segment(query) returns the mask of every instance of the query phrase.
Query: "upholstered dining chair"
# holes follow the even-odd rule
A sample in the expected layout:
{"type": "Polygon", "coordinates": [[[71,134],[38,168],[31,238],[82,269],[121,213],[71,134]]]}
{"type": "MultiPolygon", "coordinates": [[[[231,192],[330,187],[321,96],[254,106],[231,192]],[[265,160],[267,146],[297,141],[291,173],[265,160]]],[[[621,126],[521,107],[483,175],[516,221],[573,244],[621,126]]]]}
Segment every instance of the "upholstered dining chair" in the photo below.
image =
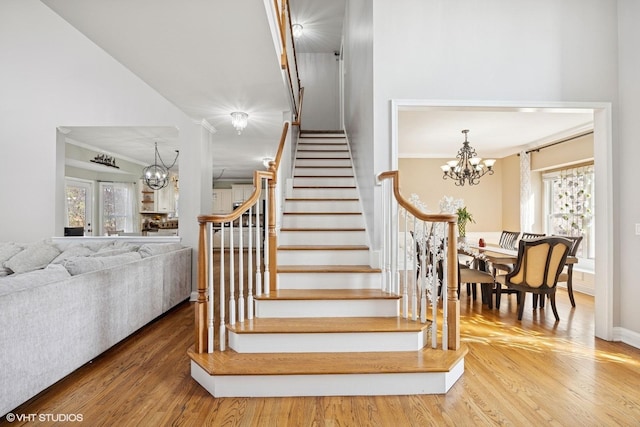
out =
{"type": "Polygon", "coordinates": [[[517,246],[516,245],[520,232],[518,231],[509,231],[503,230],[500,237],[499,242],[499,246],[503,248],[512,250],[516,250],[517,246]]]}
{"type": "Polygon", "coordinates": [[[519,243],[517,261],[512,272],[496,276],[496,305],[499,309],[503,285],[509,290],[518,292],[518,320],[522,319],[526,292],[543,296],[548,295],[556,321],[559,321],[555,298],[558,279],[565,265],[572,241],[561,237],[542,237],[534,239],[521,239],[519,243]]]}
{"type": "Polygon", "coordinates": [[[467,284],[467,293],[472,289],[472,299],[476,300],[477,291],[476,290],[476,284],[481,284],[481,295],[483,303],[487,303],[489,308],[493,308],[493,293],[495,282],[494,276],[490,273],[476,268],[470,268],[463,264],[458,263],[458,296],[460,293],[460,286],[463,282],[467,284]]]}
{"type": "MultiPolygon", "coordinates": [[[[566,264],[558,279],[558,283],[567,283],[567,291],[572,307],[576,307],[572,285],[573,269],[574,263],[566,264]]],[[[571,246],[569,250],[568,257],[575,257],[577,253],[580,244],[584,236],[577,236],[577,237],[561,235],[554,235],[552,236],[566,238],[571,241],[571,246]]],[[[533,308],[536,308],[538,302],[537,295],[533,294],[533,308]]],[[[540,307],[543,308],[545,301],[543,297],[540,298],[540,307]]]]}

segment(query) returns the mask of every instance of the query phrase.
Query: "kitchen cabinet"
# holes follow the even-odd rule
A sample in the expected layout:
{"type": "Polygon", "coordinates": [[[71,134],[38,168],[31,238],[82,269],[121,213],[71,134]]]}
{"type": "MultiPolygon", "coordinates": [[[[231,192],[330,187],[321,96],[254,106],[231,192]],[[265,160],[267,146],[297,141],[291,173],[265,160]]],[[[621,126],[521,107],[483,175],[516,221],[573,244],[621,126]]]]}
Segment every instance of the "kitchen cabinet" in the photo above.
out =
{"type": "Polygon", "coordinates": [[[212,194],[213,198],[213,214],[223,214],[230,213],[233,209],[233,194],[232,189],[214,189],[212,194]]]}

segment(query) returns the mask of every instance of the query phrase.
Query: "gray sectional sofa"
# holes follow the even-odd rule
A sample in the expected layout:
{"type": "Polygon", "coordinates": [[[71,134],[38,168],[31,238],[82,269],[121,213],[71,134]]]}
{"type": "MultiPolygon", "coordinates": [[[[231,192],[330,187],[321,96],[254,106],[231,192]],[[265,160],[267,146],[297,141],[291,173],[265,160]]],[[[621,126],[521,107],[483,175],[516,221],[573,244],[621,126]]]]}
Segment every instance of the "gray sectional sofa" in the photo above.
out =
{"type": "Polygon", "coordinates": [[[191,290],[191,249],[176,243],[132,243],[115,239],[78,239],[47,241],[24,245],[0,242],[0,414],[6,413],[69,374],[179,303],[189,298],[191,290]]]}

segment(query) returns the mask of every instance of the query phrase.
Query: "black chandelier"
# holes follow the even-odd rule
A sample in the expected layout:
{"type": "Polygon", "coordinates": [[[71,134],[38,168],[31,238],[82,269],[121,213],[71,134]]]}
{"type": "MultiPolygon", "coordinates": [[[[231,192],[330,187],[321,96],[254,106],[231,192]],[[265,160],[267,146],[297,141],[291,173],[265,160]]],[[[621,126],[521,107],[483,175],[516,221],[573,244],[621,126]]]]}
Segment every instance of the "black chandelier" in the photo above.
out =
{"type": "Polygon", "coordinates": [[[465,181],[470,185],[475,185],[479,183],[479,179],[486,174],[493,174],[494,159],[488,159],[481,163],[482,159],[478,157],[475,150],[469,144],[467,137],[469,130],[461,130],[465,135],[465,140],[461,149],[459,150],[455,160],[451,160],[441,167],[444,173],[443,179],[452,178],[457,186],[465,186],[465,181]]]}
{"type": "Polygon", "coordinates": [[[167,167],[162,160],[158,151],[156,141],[155,146],[155,159],[154,164],[143,169],[143,178],[146,185],[154,190],[158,190],[167,186],[169,181],[169,171],[175,164],[179,155],[179,151],[176,149],[176,156],[172,164],[167,167]]]}

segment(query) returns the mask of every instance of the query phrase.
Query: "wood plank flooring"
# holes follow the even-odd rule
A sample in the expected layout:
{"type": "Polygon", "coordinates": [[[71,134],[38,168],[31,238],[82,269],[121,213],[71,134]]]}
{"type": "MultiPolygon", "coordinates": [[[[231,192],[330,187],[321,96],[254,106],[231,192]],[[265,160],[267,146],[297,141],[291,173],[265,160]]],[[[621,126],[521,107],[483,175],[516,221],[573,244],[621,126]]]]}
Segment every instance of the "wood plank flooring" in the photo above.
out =
{"type": "MultiPolygon", "coordinates": [[[[193,344],[193,306],[189,303],[183,304],[13,411],[17,414],[82,414],[83,422],[74,424],[97,426],[391,426],[490,426],[499,425],[522,426],[554,425],[559,426],[640,426],[640,350],[624,344],[606,342],[593,337],[593,299],[576,293],[577,308],[571,309],[566,293],[559,291],[558,308],[561,319],[556,325],[550,309],[532,311],[530,295],[522,323],[516,320],[515,296],[504,297],[500,311],[491,310],[477,302],[471,301],[463,290],[461,298],[461,321],[462,341],[468,348],[465,373],[446,395],[370,397],[237,398],[214,398],[190,377],[187,351],[193,344]]],[[[2,416],[0,425],[28,425],[20,422],[9,423],[2,416]]],[[[46,422],[38,425],[54,425],[46,422]]]]}

